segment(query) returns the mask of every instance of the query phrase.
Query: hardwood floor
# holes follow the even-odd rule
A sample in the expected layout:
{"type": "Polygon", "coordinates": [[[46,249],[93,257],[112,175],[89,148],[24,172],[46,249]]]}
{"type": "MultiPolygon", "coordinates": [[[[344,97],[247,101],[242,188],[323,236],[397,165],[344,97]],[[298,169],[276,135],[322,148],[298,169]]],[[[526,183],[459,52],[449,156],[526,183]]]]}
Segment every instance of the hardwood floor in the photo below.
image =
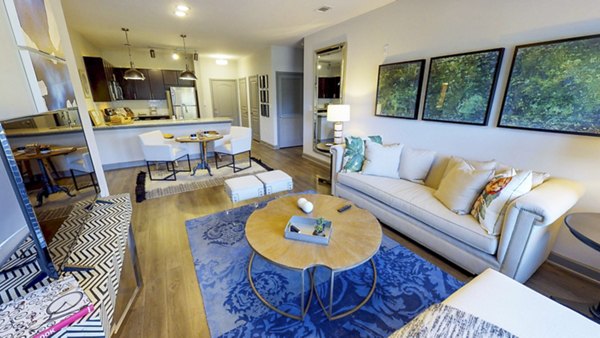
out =
{"type": "MultiPolygon", "coordinates": [[[[118,333],[117,337],[208,337],[209,333],[204,309],[185,229],[185,221],[194,218],[253,202],[247,201],[232,203],[221,186],[134,203],[133,222],[144,285],[127,319],[118,333]]],[[[324,194],[330,193],[330,186],[317,184],[316,175],[327,176],[327,168],[303,159],[301,147],[275,150],[257,143],[253,143],[253,156],[262,159],[264,163],[274,168],[283,170],[293,177],[295,193],[311,189],[324,194]]],[[[600,295],[600,286],[546,262],[526,284],[539,292],[591,302],[600,295]]],[[[384,226],[385,233],[419,255],[432,262],[462,281],[469,281],[472,276],[384,226]]],[[[134,189],[137,172],[146,168],[131,168],[106,172],[111,194],[128,193],[135,199],[134,189]]]]}

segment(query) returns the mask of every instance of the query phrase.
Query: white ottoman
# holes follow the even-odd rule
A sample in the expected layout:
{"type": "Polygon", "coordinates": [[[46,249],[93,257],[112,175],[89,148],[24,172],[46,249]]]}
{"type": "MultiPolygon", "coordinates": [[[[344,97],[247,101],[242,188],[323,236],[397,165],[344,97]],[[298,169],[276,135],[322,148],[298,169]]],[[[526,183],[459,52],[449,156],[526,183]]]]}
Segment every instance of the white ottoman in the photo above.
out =
{"type": "Polygon", "coordinates": [[[284,172],[280,170],[274,170],[266,172],[257,174],[256,173],[256,177],[264,184],[265,192],[266,194],[270,194],[283,191],[288,191],[293,189],[293,183],[292,179],[289,175],[284,172]]]}
{"type": "Polygon", "coordinates": [[[263,183],[253,175],[248,175],[250,176],[237,177],[225,180],[225,188],[232,201],[236,202],[258,197],[264,196],[264,190],[263,183]]]}

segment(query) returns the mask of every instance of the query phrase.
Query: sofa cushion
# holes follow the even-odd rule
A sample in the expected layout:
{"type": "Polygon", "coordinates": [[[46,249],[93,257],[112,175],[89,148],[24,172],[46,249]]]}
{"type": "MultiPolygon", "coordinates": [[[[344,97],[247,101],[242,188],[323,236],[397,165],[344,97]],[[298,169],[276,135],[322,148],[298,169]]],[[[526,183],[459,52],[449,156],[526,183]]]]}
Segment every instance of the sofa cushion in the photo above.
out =
{"type": "Polygon", "coordinates": [[[439,201],[433,195],[434,190],[426,186],[399,179],[361,175],[357,173],[339,173],[337,178],[339,183],[359,191],[428,225],[473,247],[489,254],[495,254],[498,244],[498,238],[485,232],[471,215],[458,215],[449,210],[439,201]]]}
{"type": "Polygon", "coordinates": [[[503,175],[496,175],[486,186],[475,202],[471,213],[480,223],[483,229],[490,234],[497,235],[501,232],[501,227],[508,204],[515,199],[530,191],[532,186],[532,171],[523,171],[516,175],[512,174],[512,169],[509,174],[503,175]]]}
{"type": "MultiPolygon", "coordinates": [[[[365,152],[365,142],[363,138],[351,136],[345,138],[345,144],[343,162],[343,171],[348,172],[357,172],[361,171],[363,165],[365,152]]],[[[380,136],[367,136],[370,140],[377,143],[382,144],[382,140],[380,136]]]]}
{"type": "Polygon", "coordinates": [[[383,145],[367,140],[365,154],[365,159],[362,170],[363,174],[368,175],[383,176],[387,177],[398,178],[398,169],[403,145],[399,144],[383,145]]]}
{"type": "Polygon", "coordinates": [[[415,149],[405,146],[401,153],[399,168],[398,172],[401,179],[405,179],[416,183],[423,184],[425,179],[427,176],[435,157],[436,153],[435,151],[427,150],[415,149]]]}
{"type": "Polygon", "coordinates": [[[455,213],[463,215],[470,212],[475,201],[485,186],[493,176],[495,170],[476,170],[465,161],[455,166],[449,171],[440,184],[439,188],[435,191],[434,196],[455,213]]]}

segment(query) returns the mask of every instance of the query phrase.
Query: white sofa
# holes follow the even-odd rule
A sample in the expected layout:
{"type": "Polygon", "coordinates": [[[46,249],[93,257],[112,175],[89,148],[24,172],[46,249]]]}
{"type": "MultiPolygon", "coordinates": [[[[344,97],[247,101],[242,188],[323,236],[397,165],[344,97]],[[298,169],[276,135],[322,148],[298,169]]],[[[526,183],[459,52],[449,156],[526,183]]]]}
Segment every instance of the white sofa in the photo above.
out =
{"type": "Polygon", "coordinates": [[[564,179],[551,178],[531,191],[511,202],[505,215],[501,234],[497,236],[490,235],[480,227],[478,221],[470,215],[458,215],[448,209],[432,195],[439,185],[448,162],[449,156],[437,155],[423,185],[400,179],[341,172],[344,149],[343,145],[331,146],[332,162],[332,171],[331,176],[332,194],[349,200],[373,213],[380,221],[443,256],[473,274],[479,274],[487,268],[491,268],[521,282],[525,282],[547,258],[555,241],[561,222],[555,222],[576,203],[583,193],[583,187],[578,183],[564,179]]]}

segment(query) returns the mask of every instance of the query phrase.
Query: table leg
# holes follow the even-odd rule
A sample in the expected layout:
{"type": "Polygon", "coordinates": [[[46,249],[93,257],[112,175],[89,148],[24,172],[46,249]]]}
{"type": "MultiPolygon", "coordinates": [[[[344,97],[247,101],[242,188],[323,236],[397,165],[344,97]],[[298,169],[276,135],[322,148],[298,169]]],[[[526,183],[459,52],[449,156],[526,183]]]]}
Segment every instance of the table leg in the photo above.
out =
{"type": "Polygon", "coordinates": [[[55,181],[50,174],[50,166],[46,158],[38,159],[37,160],[42,179],[42,188],[37,194],[36,198],[38,203],[36,207],[42,206],[43,202],[43,197],[48,198],[50,194],[60,192],[64,192],[70,197],[75,197],[70,192],[68,188],[58,185],[55,181]]]}
{"type": "Polygon", "coordinates": [[[210,176],[213,176],[211,172],[210,166],[207,160],[207,143],[203,141],[201,146],[202,148],[201,157],[202,155],[204,165],[210,176]]]}

